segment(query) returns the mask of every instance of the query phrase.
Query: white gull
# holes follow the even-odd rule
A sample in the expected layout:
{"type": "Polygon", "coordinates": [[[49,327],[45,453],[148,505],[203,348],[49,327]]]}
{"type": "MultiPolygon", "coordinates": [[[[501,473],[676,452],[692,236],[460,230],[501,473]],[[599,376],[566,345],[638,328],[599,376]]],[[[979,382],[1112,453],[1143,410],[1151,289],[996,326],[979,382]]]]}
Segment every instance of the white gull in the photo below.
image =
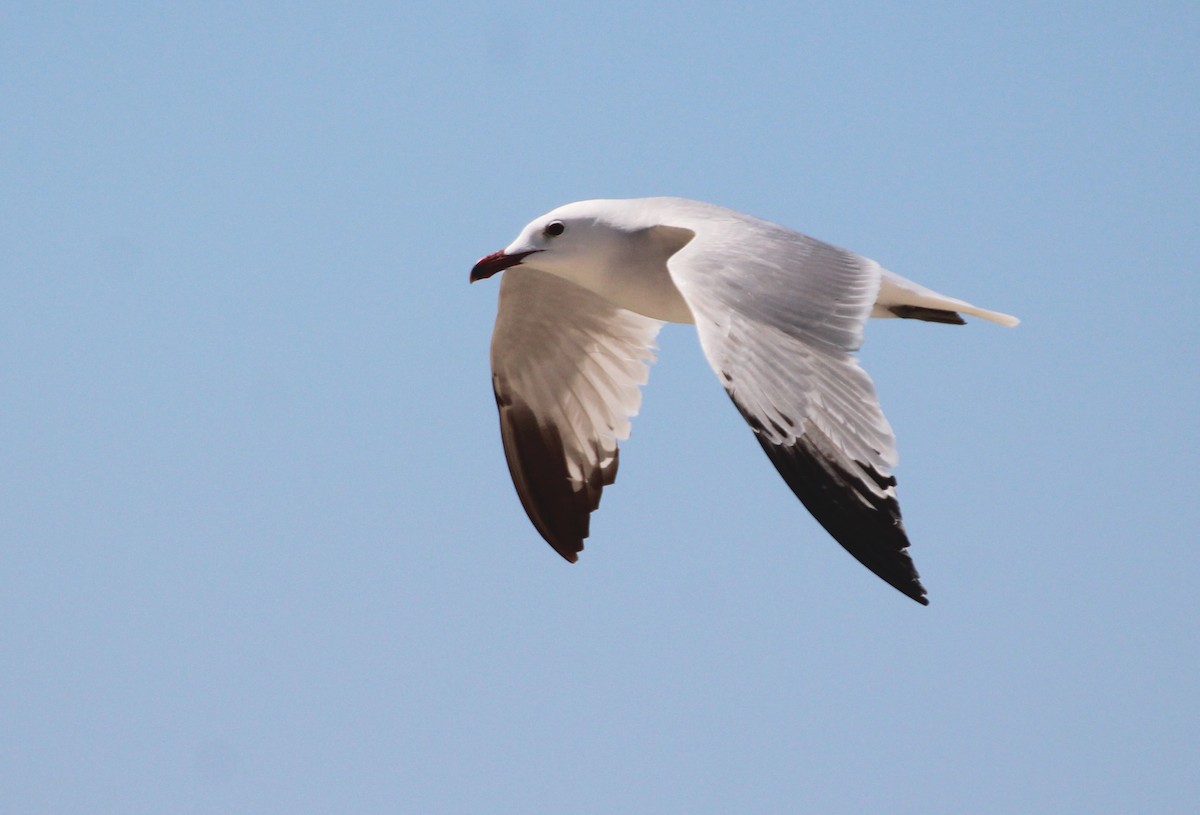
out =
{"type": "Polygon", "coordinates": [[[926,594],[908,552],[892,471],[897,461],[893,432],[880,407],[872,382],[855,357],[868,317],[897,317],[961,325],[963,313],[1013,327],[1018,319],[933,292],[885,269],[876,262],[772,223],[711,204],[675,198],[582,201],[565,205],[530,222],[507,248],[482,258],[471,271],[472,282],[504,271],[491,350],[493,380],[506,459],[522,505],[539,533],[564,559],[576,561],[604,486],[614,483],[619,441],[627,438],[653,358],[654,340],[663,322],[695,323],[705,357],[784,480],[822,526],[856,559],[906,596],[927,605],[926,594]]]}

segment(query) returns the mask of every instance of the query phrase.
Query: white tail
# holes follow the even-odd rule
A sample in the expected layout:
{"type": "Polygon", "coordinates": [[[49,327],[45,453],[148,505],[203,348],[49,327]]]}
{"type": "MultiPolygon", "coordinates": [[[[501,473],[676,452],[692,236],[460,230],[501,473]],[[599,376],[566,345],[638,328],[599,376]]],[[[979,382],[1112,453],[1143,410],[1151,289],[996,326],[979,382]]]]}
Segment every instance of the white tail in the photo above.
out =
{"type": "MultiPolygon", "coordinates": [[[[991,321],[1007,327],[1014,327],[1021,321],[1016,317],[1005,313],[979,308],[965,301],[940,294],[884,269],[879,292],[871,317],[898,317],[906,309],[930,309],[936,312],[959,312],[991,321]]],[[[917,319],[930,319],[924,316],[917,319]]]]}

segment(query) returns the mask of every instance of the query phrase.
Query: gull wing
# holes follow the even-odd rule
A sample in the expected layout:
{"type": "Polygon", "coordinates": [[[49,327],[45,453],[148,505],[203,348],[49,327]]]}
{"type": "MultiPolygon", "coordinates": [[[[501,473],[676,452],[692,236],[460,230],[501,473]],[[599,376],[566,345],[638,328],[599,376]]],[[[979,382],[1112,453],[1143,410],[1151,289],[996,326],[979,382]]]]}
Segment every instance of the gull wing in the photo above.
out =
{"type": "Polygon", "coordinates": [[[603,487],[614,482],[618,464],[618,442],[629,436],[631,417],[637,413],[641,399],[640,386],[647,381],[660,322],[623,309],[572,283],[529,268],[516,267],[505,270],[500,287],[498,314],[491,346],[493,382],[504,449],[513,482],[528,516],[545,540],[564,558],[575,563],[589,532],[590,513],[598,507],[603,487]]]}
{"type": "Polygon", "coordinates": [[[927,605],[924,590],[910,556],[891,469],[896,463],[894,436],[878,402],[873,383],[852,354],[861,344],[862,331],[880,287],[881,269],[875,262],[775,225],[749,218],[732,229],[728,223],[695,226],[696,238],[668,260],[670,274],[694,314],[704,353],[755,436],[790,488],[828,532],[863,565],[910,598],[927,605]]]}

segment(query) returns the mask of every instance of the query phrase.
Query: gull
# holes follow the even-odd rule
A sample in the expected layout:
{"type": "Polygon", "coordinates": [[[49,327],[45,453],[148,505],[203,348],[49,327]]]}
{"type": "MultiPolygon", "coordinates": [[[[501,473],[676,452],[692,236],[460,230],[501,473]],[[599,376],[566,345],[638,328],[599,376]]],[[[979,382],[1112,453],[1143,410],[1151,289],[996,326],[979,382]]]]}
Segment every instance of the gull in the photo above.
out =
{"type": "Polygon", "coordinates": [[[924,605],[929,602],[909,553],[892,471],[898,461],[893,432],[880,407],[873,383],[855,358],[869,316],[963,325],[962,313],[1013,327],[1018,319],[934,292],[887,270],[874,261],[784,227],[719,206],[677,197],[580,201],[562,206],[530,222],[507,248],[479,259],[469,275],[472,283],[504,271],[490,352],[504,453],[520,501],[539,534],[567,561],[576,562],[604,487],[615,482],[619,442],[628,437],[654,357],[655,338],[664,322],[695,324],[705,358],[784,481],[826,531],[857,560],[903,594],[924,605]]]}

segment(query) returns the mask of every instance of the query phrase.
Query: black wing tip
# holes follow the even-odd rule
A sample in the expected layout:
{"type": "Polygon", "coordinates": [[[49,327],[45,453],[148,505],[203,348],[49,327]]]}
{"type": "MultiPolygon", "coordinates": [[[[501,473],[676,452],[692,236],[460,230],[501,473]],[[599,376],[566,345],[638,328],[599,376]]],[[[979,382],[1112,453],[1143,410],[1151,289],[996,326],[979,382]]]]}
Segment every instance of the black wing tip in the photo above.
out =
{"type": "Polygon", "coordinates": [[[922,605],[929,605],[925,589],[908,551],[909,543],[894,494],[881,495],[868,488],[866,478],[885,491],[896,484],[893,476],[881,474],[868,465],[858,463],[863,473],[850,472],[821,450],[811,436],[818,432],[810,424],[804,435],[787,444],[776,444],[766,438],[764,429],[734,398],[734,402],[755,431],[756,438],[784,480],[812,515],[843,548],[870,571],[901,593],[922,605]]]}
{"type": "Polygon", "coordinates": [[[587,483],[576,489],[569,479],[563,439],[557,427],[540,422],[528,405],[512,394],[503,394],[494,377],[494,387],[505,454],[514,486],[528,517],[542,538],[567,562],[576,563],[590,531],[590,514],[598,508],[603,488],[615,480],[620,454],[614,449],[611,461],[589,473],[587,483]]]}
{"type": "Polygon", "coordinates": [[[929,600],[925,589],[918,579],[915,579],[907,585],[898,585],[888,580],[889,584],[906,596],[923,606],[929,606],[929,600]]]}
{"type": "Polygon", "coordinates": [[[579,554],[584,548],[582,541],[575,542],[565,546],[561,541],[556,542],[548,537],[543,533],[543,537],[550,546],[566,561],[571,564],[577,563],[579,559],[579,554]]]}
{"type": "Polygon", "coordinates": [[[960,314],[952,310],[940,309],[919,306],[905,305],[888,306],[888,311],[900,318],[907,319],[913,319],[943,324],[960,325],[965,325],[966,321],[960,314]]]}
{"type": "Polygon", "coordinates": [[[867,547],[860,542],[848,542],[835,536],[839,544],[864,566],[889,585],[905,596],[924,606],[929,605],[926,588],[921,583],[911,557],[903,550],[890,556],[885,553],[873,552],[870,557],[862,554],[867,547]]]}

